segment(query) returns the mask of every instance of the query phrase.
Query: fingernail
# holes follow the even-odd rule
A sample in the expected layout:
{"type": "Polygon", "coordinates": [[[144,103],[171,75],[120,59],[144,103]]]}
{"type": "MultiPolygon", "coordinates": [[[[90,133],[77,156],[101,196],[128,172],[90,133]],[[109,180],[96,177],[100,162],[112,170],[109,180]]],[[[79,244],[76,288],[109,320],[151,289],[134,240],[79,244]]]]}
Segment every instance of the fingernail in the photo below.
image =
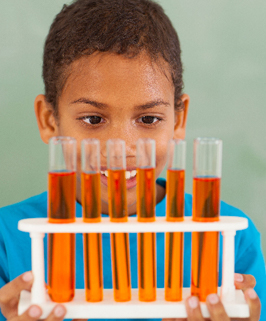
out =
{"type": "Polygon", "coordinates": [[[28,313],[30,317],[35,318],[39,317],[41,315],[41,311],[39,307],[36,306],[32,306],[32,308],[31,306],[28,313]]]}
{"type": "Polygon", "coordinates": [[[217,304],[219,302],[219,298],[217,294],[211,294],[207,296],[208,301],[212,304],[217,304]]]}
{"type": "Polygon", "coordinates": [[[28,271],[29,272],[25,272],[22,277],[22,279],[26,282],[28,282],[32,280],[33,278],[32,272],[28,271]]]}
{"type": "Polygon", "coordinates": [[[54,315],[57,317],[62,317],[65,313],[65,309],[61,306],[56,306],[54,310],[54,315]]]}
{"type": "Polygon", "coordinates": [[[234,273],[234,280],[238,282],[243,282],[244,278],[242,274],[240,274],[236,273],[235,275],[234,273]]]}
{"type": "Polygon", "coordinates": [[[198,298],[196,297],[192,297],[188,299],[188,303],[191,309],[192,308],[193,309],[197,307],[198,305],[198,298]]]}
{"type": "Polygon", "coordinates": [[[257,295],[255,291],[253,290],[255,289],[250,289],[246,290],[246,291],[250,299],[256,299],[257,297],[257,295]]]}

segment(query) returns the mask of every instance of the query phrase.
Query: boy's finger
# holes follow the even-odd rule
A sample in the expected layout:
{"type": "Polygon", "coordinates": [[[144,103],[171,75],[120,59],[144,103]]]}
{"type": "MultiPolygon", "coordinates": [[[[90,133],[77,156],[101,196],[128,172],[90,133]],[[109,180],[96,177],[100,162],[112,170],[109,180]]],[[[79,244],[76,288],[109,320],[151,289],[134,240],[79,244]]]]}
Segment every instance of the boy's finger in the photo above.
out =
{"type": "Polygon", "coordinates": [[[45,320],[46,321],[58,321],[63,320],[66,313],[67,312],[65,307],[63,305],[59,305],[59,304],[55,306],[52,311],[49,315],[45,320]]]}
{"type": "MultiPolygon", "coordinates": [[[[175,317],[175,319],[171,318],[172,319],[166,318],[161,320],[164,321],[187,321],[187,318],[180,318],[176,319],[175,317]]],[[[81,321],[83,320],[78,320],[74,319],[76,320],[71,320],[74,321],[81,321]]]]}
{"type": "Polygon", "coordinates": [[[31,271],[28,271],[8,283],[0,289],[0,305],[5,304],[11,303],[14,299],[18,298],[21,291],[24,290],[30,290],[31,286],[32,286],[33,276],[31,271]]]}
{"type": "Polygon", "coordinates": [[[14,318],[10,318],[9,321],[35,321],[39,319],[42,313],[42,311],[40,307],[36,305],[33,305],[29,307],[22,315],[13,317],[14,318]]]}
{"type": "Polygon", "coordinates": [[[230,319],[227,314],[222,303],[221,302],[217,294],[211,294],[207,296],[206,303],[208,310],[210,314],[211,318],[212,321],[230,321],[230,319]]]}
{"type": "Polygon", "coordinates": [[[255,289],[249,288],[251,289],[247,289],[244,293],[245,298],[249,306],[250,312],[250,316],[249,320],[252,321],[258,321],[260,318],[261,308],[261,304],[259,298],[254,290],[255,289]]]}
{"type": "Polygon", "coordinates": [[[255,279],[252,275],[242,274],[235,273],[234,278],[236,289],[245,290],[249,288],[254,288],[256,284],[256,280],[255,279]]]}
{"type": "Polygon", "coordinates": [[[187,316],[187,319],[189,321],[204,321],[204,319],[202,315],[198,298],[194,296],[193,296],[186,299],[185,304],[188,318],[187,316]]]}

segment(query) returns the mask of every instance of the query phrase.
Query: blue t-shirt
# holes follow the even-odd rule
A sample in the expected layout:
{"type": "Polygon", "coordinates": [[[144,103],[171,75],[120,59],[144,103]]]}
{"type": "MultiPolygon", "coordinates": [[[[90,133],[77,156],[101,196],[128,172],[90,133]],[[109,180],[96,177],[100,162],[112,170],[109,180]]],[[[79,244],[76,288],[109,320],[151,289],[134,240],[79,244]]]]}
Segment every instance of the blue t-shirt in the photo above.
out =
{"type": "MultiPolygon", "coordinates": [[[[16,204],[5,207],[0,209],[0,288],[8,282],[26,271],[31,270],[31,244],[29,234],[18,230],[17,228],[19,220],[27,218],[47,217],[47,194],[46,192],[16,204]]],[[[256,279],[257,283],[255,289],[261,300],[262,308],[261,320],[266,320],[266,282],[265,265],[262,253],[260,241],[260,235],[252,222],[248,217],[249,223],[249,227],[242,231],[236,232],[235,245],[235,273],[252,274],[256,279]]],[[[110,235],[105,232],[102,236],[103,256],[103,270],[104,288],[112,288],[111,258],[110,251],[110,235]]],[[[156,246],[157,254],[157,288],[164,288],[164,233],[157,233],[157,242],[156,246]]],[[[84,288],[83,257],[82,234],[76,234],[76,288],[84,288]]],[[[184,287],[189,287],[191,279],[191,233],[185,233],[184,242],[184,287]]],[[[131,280],[132,288],[137,288],[137,242],[136,233],[131,233],[130,238],[131,280]]],[[[221,208],[220,215],[225,216],[234,216],[247,217],[243,212],[221,201],[221,208]]],[[[185,194],[185,216],[191,216],[192,210],[192,195],[185,194]]],[[[156,205],[156,216],[165,216],[166,198],[156,205]]],[[[80,204],[76,202],[76,217],[82,217],[82,208],[80,204]]],[[[47,262],[47,243],[45,239],[44,245],[45,255],[45,262],[47,262]]],[[[165,180],[160,179],[156,182],[165,187],[165,180]]],[[[222,260],[220,257],[219,264],[219,271],[222,271],[222,260]]],[[[220,255],[222,252],[222,235],[220,241],[220,255]]],[[[0,321],[5,320],[0,311],[0,321]]],[[[219,285],[221,285],[221,273],[219,273],[219,285]]]]}

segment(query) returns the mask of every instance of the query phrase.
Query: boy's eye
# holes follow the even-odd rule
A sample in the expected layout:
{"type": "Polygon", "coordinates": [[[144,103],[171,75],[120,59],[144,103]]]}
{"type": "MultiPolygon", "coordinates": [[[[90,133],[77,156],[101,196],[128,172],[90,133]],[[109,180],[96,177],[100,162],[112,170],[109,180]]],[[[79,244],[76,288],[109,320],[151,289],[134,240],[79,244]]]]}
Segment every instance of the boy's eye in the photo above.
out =
{"type": "Polygon", "coordinates": [[[87,116],[83,118],[83,121],[90,124],[95,125],[101,123],[103,119],[101,118],[103,117],[97,116],[87,116]]]}
{"type": "Polygon", "coordinates": [[[159,120],[161,120],[157,117],[153,116],[145,116],[141,117],[141,122],[145,124],[152,124],[158,121],[159,120]]]}

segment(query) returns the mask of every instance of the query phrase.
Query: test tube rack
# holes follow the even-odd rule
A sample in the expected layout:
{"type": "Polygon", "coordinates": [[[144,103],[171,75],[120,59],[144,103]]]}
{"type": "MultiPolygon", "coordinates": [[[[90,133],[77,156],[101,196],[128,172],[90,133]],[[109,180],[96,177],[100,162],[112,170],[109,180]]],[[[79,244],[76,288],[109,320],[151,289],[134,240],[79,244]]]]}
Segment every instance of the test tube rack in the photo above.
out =
{"type": "MultiPolygon", "coordinates": [[[[237,230],[242,230],[248,227],[248,219],[239,217],[220,217],[220,221],[204,223],[192,221],[192,217],[185,217],[184,221],[180,222],[167,222],[165,217],[156,217],[156,221],[151,223],[143,223],[137,222],[137,217],[129,218],[127,223],[116,223],[112,222],[107,218],[103,218],[101,222],[92,224],[83,222],[81,218],[77,218],[75,223],[61,224],[50,224],[46,218],[26,219],[19,221],[18,228],[19,230],[30,233],[31,240],[32,262],[32,271],[34,276],[34,280],[31,292],[22,291],[19,304],[18,311],[19,315],[23,313],[31,304],[38,304],[43,310],[42,318],[46,318],[57,303],[51,301],[46,291],[44,273],[44,247],[43,240],[45,233],[117,233],[124,232],[129,233],[152,232],[192,232],[217,231],[222,232],[223,238],[223,251],[222,284],[218,291],[227,313],[229,317],[235,317],[245,318],[249,316],[249,309],[241,290],[236,290],[234,285],[235,249],[235,235],[237,230]]],[[[67,310],[66,318],[106,318],[110,319],[133,318],[183,318],[187,317],[184,300],[190,295],[190,288],[183,288],[183,301],[177,302],[169,302],[164,300],[164,288],[157,288],[157,300],[152,302],[140,302],[138,299],[138,289],[132,289],[132,299],[128,302],[115,302],[113,298],[113,289],[104,289],[103,301],[99,302],[87,302],[85,299],[85,289],[76,289],[74,298],[71,302],[63,303],[67,310]]],[[[200,306],[204,317],[210,317],[205,303],[201,301],[200,306]]]]}

